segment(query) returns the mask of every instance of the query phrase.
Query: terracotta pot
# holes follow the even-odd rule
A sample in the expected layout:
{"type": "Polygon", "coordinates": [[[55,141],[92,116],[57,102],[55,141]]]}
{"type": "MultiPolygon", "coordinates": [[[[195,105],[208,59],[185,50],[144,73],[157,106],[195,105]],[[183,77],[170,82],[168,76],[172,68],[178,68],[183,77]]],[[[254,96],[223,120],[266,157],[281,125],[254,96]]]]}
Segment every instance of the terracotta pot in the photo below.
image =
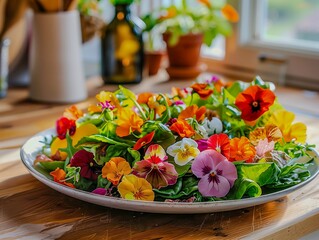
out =
{"type": "Polygon", "coordinates": [[[146,64],[148,67],[148,72],[149,76],[152,76],[157,74],[159,69],[161,65],[162,57],[163,57],[165,53],[162,51],[154,51],[150,52],[146,52],[145,54],[146,58],[146,64]]]}
{"type": "Polygon", "coordinates": [[[185,35],[180,37],[178,42],[176,45],[172,46],[169,45],[169,40],[170,34],[168,33],[164,33],[163,36],[164,41],[166,42],[168,58],[169,58],[169,62],[171,67],[193,67],[197,65],[199,61],[200,52],[201,46],[203,42],[203,34],[191,34],[185,35]]]}

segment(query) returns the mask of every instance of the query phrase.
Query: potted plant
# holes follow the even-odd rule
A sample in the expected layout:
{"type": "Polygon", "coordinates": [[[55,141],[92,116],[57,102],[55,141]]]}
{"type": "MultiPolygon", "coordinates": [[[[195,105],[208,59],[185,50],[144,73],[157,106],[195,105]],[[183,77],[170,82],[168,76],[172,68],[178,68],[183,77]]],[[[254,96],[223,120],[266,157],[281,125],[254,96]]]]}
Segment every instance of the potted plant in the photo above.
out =
{"type": "Polygon", "coordinates": [[[237,22],[239,18],[237,11],[229,4],[225,1],[203,0],[192,1],[182,0],[182,4],[180,6],[172,5],[160,10],[160,14],[154,13],[156,20],[156,24],[160,26],[160,28],[163,33],[163,38],[166,43],[168,56],[170,65],[168,69],[169,74],[174,77],[195,77],[200,73],[200,69],[198,69],[200,50],[203,43],[210,47],[217,35],[229,36],[231,34],[232,30],[231,22],[237,22]],[[195,6],[196,2],[198,2],[200,6],[195,6]]]}
{"type": "Polygon", "coordinates": [[[158,28],[157,21],[152,15],[153,14],[148,14],[142,17],[142,19],[145,23],[145,27],[143,31],[144,33],[144,37],[146,37],[145,42],[145,55],[146,65],[148,72],[149,76],[155,75],[158,73],[159,67],[160,69],[162,59],[165,54],[165,52],[162,47],[160,42],[159,40],[158,42],[160,33],[158,28]]]}

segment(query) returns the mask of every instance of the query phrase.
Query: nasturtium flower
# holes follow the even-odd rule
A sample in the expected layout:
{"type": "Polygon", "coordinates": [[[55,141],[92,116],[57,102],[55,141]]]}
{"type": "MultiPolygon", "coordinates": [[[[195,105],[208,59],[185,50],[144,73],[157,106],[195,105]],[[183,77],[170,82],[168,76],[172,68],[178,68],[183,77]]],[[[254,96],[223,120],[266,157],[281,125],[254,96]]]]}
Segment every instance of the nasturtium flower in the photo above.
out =
{"type": "Polygon", "coordinates": [[[279,128],[282,133],[285,142],[290,142],[294,140],[297,142],[301,143],[305,143],[307,136],[307,128],[305,124],[299,122],[295,123],[293,123],[295,117],[294,113],[284,110],[277,110],[279,111],[274,112],[272,116],[270,117],[269,122],[279,127],[279,128]]]}
{"type": "Polygon", "coordinates": [[[198,107],[197,105],[187,106],[179,115],[178,118],[180,120],[185,120],[189,118],[193,118],[195,117],[198,122],[200,122],[205,118],[206,108],[205,106],[198,107]]]}
{"type": "Polygon", "coordinates": [[[120,157],[113,157],[103,166],[102,171],[102,177],[105,178],[111,182],[112,182],[113,185],[118,185],[119,181],[121,180],[122,176],[127,175],[131,173],[131,168],[129,164],[124,158],[120,157]]]}
{"type": "Polygon", "coordinates": [[[207,118],[205,118],[202,124],[206,131],[209,136],[215,134],[221,133],[223,129],[223,125],[220,119],[216,117],[214,117],[210,120],[207,118]]]}
{"type": "Polygon", "coordinates": [[[247,88],[247,89],[237,95],[236,99],[235,104],[241,111],[241,115],[242,119],[249,122],[257,120],[257,119],[267,111],[268,111],[270,106],[274,104],[275,97],[274,93],[270,90],[268,89],[264,89],[258,86],[251,86],[247,88]]]}
{"type": "MultiPolygon", "coordinates": [[[[72,139],[72,145],[75,146],[78,142],[80,140],[84,137],[99,133],[99,129],[94,125],[90,123],[86,123],[88,124],[84,124],[77,128],[73,136],[69,137],[72,139]]],[[[68,147],[67,146],[67,140],[65,139],[56,138],[51,144],[51,155],[54,156],[59,155],[60,159],[56,159],[59,160],[65,160],[67,157],[67,153],[58,150],[68,147]]]]}
{"type": "Polygon", "coordinates": [[[280,130],[276,125],[272,124],[268,124],[264,127],[259,127],[250,132],[249,136],[249,140],[250,140],[252,144],[257,145],[259,141],[264,139],[266,138],[269,140],[267,141],[272,141],[277,142],[281,140],[283,136],[280,130]]]}
{"type": "Polygon", "coordinates": [[[200,98],[205,99],[207,99],[213,92],[213,90],[209,88],[209,84],[205,83],[194,83],[191,87],[195,93],[196,92],[200,97],[200,98]]]}
{"type": "Polygon", "coordinates": [[[215,134],[209,137],[207,141],[207,148],[210,149],[214,150],[220,153],[228,159],[229,159],[230,155],[230,142],[227,134],[221,133],[219,134],[215,134]]]}
{"type": "Polygon", "coordinates": [[[81,168],[80,172],[80,176],[87,179],[95,181],[98,177],[98,173],[96,172],[96,168],[95,164],[94,157],[93,153],[89,152],[85,150],[80,150],[74,154],[70,161],[70,166],[73,167],[79,167],[81,168]]]}
{"type": "Polygon", "coordinates": [[[141,93],[138,95],[137,102],[140,104],[147,104],[149,100],[149,98],[153,96],[155,94],[148,92],[143,92],[145,93],[141,93]]]}
{"type": "Polygon", "coordinates": [[[65,110],[63,114],[63,116],[67,118],[72,120],[76,120],[83,116],[84,115],[83,112],[74,105],[72,105],[72,106],[66,109],[65,110]]]}
{"type": "Polygon", "coordinates": [[[117,126],[116,130],[116,134],[120,137],[124,137],[129,135],[133,132],[138,131],[136,132],[141,132],[141,127],[143,123],[143,119],[138,116],[138,114],[131,110],[126,108],[119,111],[118,112],[118,118],[116,121],[117,126]]]}
{"type": "Polygon", "coordinates": [[[61,117],[56,121],[56,125],[57,137],[62,140],[66,138],[66,134],[69,133],[70,136],[74,135],[76,130],[76,127],[75,120],[66,118],[67,117],[61,117]]]}
{"type": "Polygon", "coordinates": [[[186,137],[188,138],[193,136],[195,133],[194,129],[184,120],[179,120],[179,119],[173,123],[170,127],[170,130],[177,133],[179,136],[183,138],[186,137]]]}
{"type": "Polygon", "coordinates": [[[177,165],[183,166],[190,162],[192,160],[198,155],[200,151],[199,151],[197,142],[192,139],[188,138],[183,138],[182,140],[168,147],[167,152],[170,155],[174,157],[174,160],[177,165]]]}
{"type": "Polygon", "coordinates": [[[229,160],[232,161],[238,161],[253,162],[253,160],[256,154],[256,150],[254,146],[251,143],[248,138],[247,138],[243,136],[240,138],[234,138],[230,140],[230,156],[229,160]]]}
{"type": "Polygon", "coordinates": [[[152,140],[155,134],[155,131],[152,131],[152,132],[139,139],[135,144],[133,148],[133,150],[138,150],[144,146],[150,143],[152,140]]]}
{"type": "Polygon", "coordinates": [[[75,186],[71,183],[66,182],[65,178],[66,176],[66,172],[62,169],[58,168],[55,170],[50,172],[50,174],[54,179],[54,181],[63,185],[65,185],[72,188],[75,188],[75,186]]]}
{"type": "Polygon", "coordinates": [[[236,168],[233,163],[229,162],[223,155],[214,150],[207,150],[200,153],[195,159],[192,164],[191,169],[194,175],[200,179],[198,186],[199,191],[203,196],[208,197],[223,197],[227,195],[234,183],[237,178],[237,172],[236,168]]]}
{"type": "Polygon", "coordinates": [[[235,8],[230,5],[231,4],[226,4],[222,9],[221,11],[223,16],[228,20],[231,22],[237,22],[239,19],[239,15],[235,8]]]}
{"type": "Polygon", "coordinates": [[[160,145],[154,144],[149,147],[146,152],[143,160],[136,162],[133,168],[132,174],[142,178],[145,178],[154,188],[159,189],[166,186],[175,184],[177,180],[178,175],[173,164],[166,162],[167,158],[165,151],[160,145]]]}
{"type": "Polygon", "coordinates": [[[118,186],[118,191],[120,194],[122,198],[129,200],[136,200],[153,201],[155,197],[155,195],[152,189],[152,185],[146,180],[144,178],[140,178],[136,176],[131,174],[132,175],[128,175],[124,176],[121,182],[118,186]]]}

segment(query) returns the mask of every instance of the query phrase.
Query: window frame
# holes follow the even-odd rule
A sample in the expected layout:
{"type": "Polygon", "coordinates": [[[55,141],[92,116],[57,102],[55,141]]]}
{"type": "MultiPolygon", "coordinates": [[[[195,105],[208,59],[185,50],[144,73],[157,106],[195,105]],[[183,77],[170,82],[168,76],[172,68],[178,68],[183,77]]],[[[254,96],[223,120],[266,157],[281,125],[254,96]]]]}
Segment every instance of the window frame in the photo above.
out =
{"type": "MultiPolygon", "coordinates": [[[[258,75],[258,66],[260,66],[259,57],[262,54],[271,60],[275,59],[285,63],[286,76],[285,85],[293,86],[311,89],[319,90],[319,51],[310,50],[306,47],[294,46],[290,46],[285,43],[262,41],[260,39],[260,33],[258,27],[263,19],[257,15],[264,11],[264,4],[266,0],[234,0],[232,3],[239,12],[241,17],[240,23],[234,24],[234,31],[232,36],[226,39],[225,57],[223,61],[219,61],[208,57],[203,58],[203,61],[207,63],[209,70],[220,72],[226,75],[243,77],[258,75]]],[[[267,71],[272,71],[268,69],[267,71]]]]}

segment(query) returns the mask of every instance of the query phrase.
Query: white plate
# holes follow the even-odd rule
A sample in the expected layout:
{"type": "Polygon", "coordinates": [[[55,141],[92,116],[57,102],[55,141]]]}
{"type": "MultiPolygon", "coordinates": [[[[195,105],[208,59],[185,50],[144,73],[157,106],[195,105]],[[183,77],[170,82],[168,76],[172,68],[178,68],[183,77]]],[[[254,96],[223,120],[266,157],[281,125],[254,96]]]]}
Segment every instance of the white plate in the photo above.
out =
{"type": "Polygon", "coordinates": [[[244,208],[261,204],[281,198],[307,184],[317,176],[319,172],[319,154],[315,151],[311,152],[315,158],[314,164],[309,167],[311,173],[311,177],[305,181],[299,184],[284,190],[254,198],[250,198],[237,200],[232,200],[211,202],[189,203],[178,203],[174,202],[170,203],[162,202],[153,202],[143,201],[127,200],[113,197],[103,196],[76,189],[73,189],[57,183],[49,179],[33,167],[33,162],[37,154],[40,152],[43,145],[41,142],[45,136],[49,136],[55,134],[54,129],[49,129],[38,134],[29,139],[22,147],[20,152],[21,158],[23,162],[33,176],[46,185],[62,193],[75,198],[88,202],[103,206],[120,209],[145,212],[160,213],[185,214],[198,213],[205,213],[226,211],[244,208]]]}

